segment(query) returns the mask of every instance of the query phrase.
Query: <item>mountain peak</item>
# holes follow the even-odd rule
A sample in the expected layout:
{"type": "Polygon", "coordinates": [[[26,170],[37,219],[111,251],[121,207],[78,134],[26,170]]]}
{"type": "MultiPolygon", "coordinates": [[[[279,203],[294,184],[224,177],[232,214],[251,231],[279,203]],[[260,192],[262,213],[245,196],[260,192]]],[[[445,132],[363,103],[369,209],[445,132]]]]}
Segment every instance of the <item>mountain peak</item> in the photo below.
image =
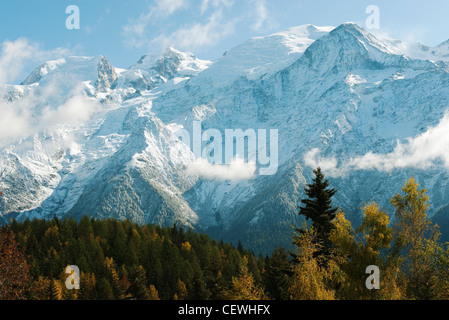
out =
{"type": "Polygon", "coordinates": [[[192,52],[183,52],[169,45],[160,55],[149,54],[142,56],[136,64],[130,68],[132,69],[155,70],[163,76],[169,78],[173,76],[176,70],[182,72],[183,67],[190,67],[199,72],[211,64],[210,61],[198,59],[192,52]],[[167,70],[170,74],[165,74],[167,70]],[[167,68],[172,71],[168,71],[167,68]]]}
{"type": "Polygon", "coordinates": [[[76,81],[82,80],[83,81],[97,81],[97,73],[101,70],[108,70],[112,73],[114,68],[109,62],[106,57],[102,55],[99,55],[94,57],[76,56],[72,56],[55,60],[47,61],[35,69],[21,84],[24,85],[29,85],[43,81],[54,81],[58,82],[60,78],[64,77],[64,75],[68,75],[76,81]]]}
{"type": "Polygon", "coordinates": [[[322,37],[309,46],[305,54],[305,58],[314,60],[309,62],[320,67],[318,69],[335,71],[340,68],[347,70],[360,67],[370,69],[393,65],[402,65],[408,61],[403,55],[398,54],[397,50],[393,50],[388,44],[384,42],[354,23],[350,22],[342,24],[334,29],[327,35],[322,37]]]}
{"type": "Polygon", "coordinates": [[[357,24],[353,22],[344,22],[339,26],[335,29],[341,29],[352,30],[363,31],[364,29],[357,24]]]}
{"type": "Polygon", "coordinates": [[[362,40],[366,40],[371,41],[376,38],[375,37],[364,29],[356,24],[351,22],[346,22],[337,27],[330,32],[330,35],[335,36],[342,37],[347,38],[345,37],[351,36],[357,39],[362,40]]]}
{"type": "Polygon", "coordinates": [[[188,52],[182,52],[179,50],[171,46],[168,46],[163,52],[162,56],[180,55],[193,55],[192,53],[188,52]]]}
{"type": "Polygon", "coordinates": [[[162,53],[157,55],[153,54],[144,55],[132,66],[118,77],[117,87],[133,87],[139,91],[152,89],[174,78],[189,78],[198,74],[209,67],[213,63],[210,61],[198,59],[195,55],[189,52],[183,52],[169,45],[162,53]]]}
{"type": "Polygon", "coordinates": [[[449,45],[449,39],[445,41],[444,41],[435,47],[439,48],[444,47],[448,47],[449,45]]]}

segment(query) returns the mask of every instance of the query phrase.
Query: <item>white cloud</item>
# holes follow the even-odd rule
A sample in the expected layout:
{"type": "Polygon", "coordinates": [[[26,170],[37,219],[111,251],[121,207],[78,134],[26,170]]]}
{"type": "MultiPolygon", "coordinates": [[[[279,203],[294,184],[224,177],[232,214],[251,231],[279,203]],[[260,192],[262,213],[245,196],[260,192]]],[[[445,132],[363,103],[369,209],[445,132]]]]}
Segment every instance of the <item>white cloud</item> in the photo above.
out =
{"type": "Polygon", "coordinates": [[[201,7],[201,14],[204,14],[209,8],[213,8],[215,9],[220,7],[224,7],[229,8],[233,6],[234,5],[234,1],[232,0],[202,0],[201,7]]]}
{"type": "Polygon", "coordinates": [[[241,159],[235,159],[231,164],[227,165],[212,164],[205,159],[200,158],[195,161],[187,166],[187,174],[192,175],[196,175],[202,178],[209,180],[247,180],[253,178],[255,174],[256,169],[256,165],[252,163],[246,163],[241,159]]]}
{"type": "Polygon", "coordinates": [[[397,145],[391,153],[383,154],[377,154],[370,152],[362,156],[358,156],[347,160],[339,166],[337,159],[334,157],[325,158],[321,157],[319,149],[312,149],[304,157],[305,164],[310,167],[315,167],[320,166],[327,175],[334,177],[341,177],[354,170],[376,170],[384,172],[390,172],[396,169],[412,168],[421,169],[427,169],[441,161],[449,170],[449,113],[446,113],[437,126],[431,127],[425,132],[414,138],[408,138],[405,144],[398,141],[397,145]]]}
{"type": "Polygon", "coordinates": [[[2,103],[0,104],[0,108],[2,115],[0,118],[0,146],[2,141],[7,141],[13,138],[19,137],[29,131],[29,121],[27,121],[28,117],[21,114],[21,110],[15,110],[13,106],[2,103]]]}
{"type": "Polygon", "coordinates": [[[203,0],[201,4],[201,14],[204,14],[208,9],[210,0],[203,0]]]}
{"type": "Polygon", "coordinates": [[[170,16],[175,12],[179,10],[187,8],[187,2],[183,0],[158,0],[155,6],[150,6],[147,12],[141,14],[138,18],[134,19],[129,19],[128,24],[123,27],[123,31],[128,43],[136,47],[140,47],[144,45],[148,42],[145,36],[145,32],[149,24],[154,20],[158,20],[166,18],[170,16]]]}
{"type": "Polygon", "coordinates": [[[321,157],[319,148],[315,148],[306,153],[304,159],[305,165],[309,167],[315,168],[319,167],[326,173],[331,176],[335,177],[343,175],[341,169],[338,169],[338,160],[334,157],[329,158],[325,158],[321,157]]]}
{"type": "Polygon", "coordinates": [[[264,26],[266,25],[269,19],[269,13],[266,4],[265,0],[251,0],[251,2],[254,7],[254,9],[255,21],[251,27],[255,30],[259,30],[264,26]]]}
{"type": "Polygon", "coordinates": [[[59,105],[53,106],[46,105],[46,102],[54,95],[55,86],[49,86],[44,90],[33,91],[26,93],[24,97],[12,102],[4,101],[0,102],[0,139],[0,146],[11,142],[19,138],[23,138],[41,131],[52,126],[71,124],[77,124],[89,120],[92,114],[101,110],[101,106],[92,100],[82,94],[80,88],[76,88],[69,94],[67,99],[59,105]]]}
{"type": "Polygon", "coordinates": [[[32,63],[41,63],[45,61],[64,56],[70,55],[70,50],[62,48],[57,48],[53,50],[43,50],[41,45],[39,43],[31,42],[25,38],[20,38],[14,41],[6,41],[1,44],[0,65],[0,84],[11,83],[15,81],[20,76],[21,76],[26,67],[32,63]]]}
{"type": "Polygon", "coordinates": [[[183,0],[159,0],[161,1],[157,1],[157,5],[152,9],[154,15],[166,16],[170,16],[171,15],[176,11],[180,9],[182,9],[186,7],[187,1],[183,0]]]}
{"type": "Polygon", "coordinates": [[[139,38],[144,37],[144,33],[150,21],[152,13],[150,10],[148,13],[141,14],[137,19],[129,19],[128,24],[123,27],[123,33],[129,43],[130,44],[136,47],[140,47],[143,43],[139,38]]]}
{"type": "Polygon", "coordinates": [[[83,122],[89,120],[91,116],[94,112],[98,111],[99,107],[97,103],[93,101],[82,95],[76,95],[67,100],[67,101],[55,109],[50,108],[52,107],[47,107],[43,110],[40,123],[44,127],[62,123],[75,124],[79,122],[83,122]]]}
{"type": "Polygon", "coordinates": [[[171,46],[184,50],[188,50],[192,51],[215,44],[224,37],[234,33],[235,29],[236,20],[225,20],[221,10],[217,10],[211,14],[206,23],[203,24],[197,23],[180,28],[167,36],[163,34],[150,41],[151,45],[163,48],[171,46]]]}
{"type": "MultiPolygon", "coordinates": [[[[138,18],[129,20],[128,24],[123,27],[123,32],[124,40],[127,44],[138,48],[147,47],[154,51],[156,47],[160,51],[171,45],[179,49],[192,51],[215,44],[224,37],[230,34],[234,33],[237,20],[238,19],[223,15],[224,10],[230,9],[234,4],[234,0],[202,0],[199,7],[190,7],[187,1],[179,0],[167,0],[159,1],[156,5],[149,8],[148,12],[142,13],[138,18]],[[194,17],[193,22],[186,23],[182,26],[178,26],[169,32],[159,28],[175,11],[192,8],[201,11],[199,15],[208,14],[198,20],[190,11],[188,15],[194,17]],[[162,30],[157,36],[152,37],[154,30],[162,30]],[[151,33],[149,29],[150,24],[154,27],[151,33]]],[[[173,25],[172,21],[168,20],[168,25],[173,25]]]]}

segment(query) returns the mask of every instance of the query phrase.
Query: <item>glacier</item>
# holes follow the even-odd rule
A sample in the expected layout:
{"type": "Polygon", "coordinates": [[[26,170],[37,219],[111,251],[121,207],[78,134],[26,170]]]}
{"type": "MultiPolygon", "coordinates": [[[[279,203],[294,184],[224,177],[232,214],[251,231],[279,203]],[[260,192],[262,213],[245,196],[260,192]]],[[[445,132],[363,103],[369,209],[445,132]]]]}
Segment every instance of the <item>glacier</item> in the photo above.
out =
{"type": "Polygon", "coordinates": [[[205,232],[218,239],[241,243],[255,251],[266,253],[279,246],[290,246],[293,227],[299,225],[298,207],[306,183],[310,181],[314,167],[321,166],[330,182],[338,191],[333,204],[343,209],[354,224],[361,222],[363,203],[375,200],[393,215],[389,200],[412,175],[428,190],[431,204],[430,216],[449,207],[449,148],[447,144],[449,99],[449,42],[432,47],[376,36],[351,22],[336,27],[299,26],[267,36],[253,38],[229,50],[214,61],[200,60],[193,54],[169,47],[160,55],[146,55],[127,69],[114,68],[105,57],[67,57],[45,63],[37,68],[19,85],[0,84],[0,168],[8,173],[1,181],[0,214],[6,224],[9,219],[83,217],[129,219],[142,224],[179,225],[205,232]],[[190,147],[173,137],[173,133],[182,128],[188,130],[201,120],[202,129],[212,128],[224,133],[226,129],[278,130],[278,170],[273,176],[256,175],[241,179],[229,179],[199,174],[186,169],[198,160],[190,147]]]}

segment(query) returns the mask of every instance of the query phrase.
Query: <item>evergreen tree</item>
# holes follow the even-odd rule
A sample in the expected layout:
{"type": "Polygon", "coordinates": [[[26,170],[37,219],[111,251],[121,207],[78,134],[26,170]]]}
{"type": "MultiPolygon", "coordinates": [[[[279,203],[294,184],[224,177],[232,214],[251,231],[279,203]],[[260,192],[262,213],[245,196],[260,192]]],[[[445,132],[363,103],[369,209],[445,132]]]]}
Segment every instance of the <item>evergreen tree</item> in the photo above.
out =
{"type": "MultiPolygon", "coordinates": [[[[337,189],[329,188],[329,181],[324,179],[324,175],[321,171],[320,166],[312,172],[315,174],[312,184],[307,184],[304,190],[308,198],[300,201],[306,206],[298,208],[300,209],[299,214],[305,217],[306,221],[310,219],[312,222],[312,227],[314,228],[316,237],[314,241],[318,244],[320,249],[315,252],[315,256],[322,255],[325,259],[321,260],[325,263],[330,253],[330,249],[332,245],[329,239],[329,236],[333,228],[332,222],[336,215],[338,208],[332,208],[332,202],[331,198],[335,195],[337,189]]],[[[302,229],[297,229],[301,235],[307,231],[302,229]]]]}
{"type": "Polygon", "coordinates": [[[149,288],[147,284],[146,272],[142,266],[139,266],[135,268],[130,272],[130,283],[129,292],[135,299],[140,300],[148,300],[150,299],[149,288]]]}
{"type": "Polygon", "coordinates": [[[289,269],[288,252],[283,248],[275,249],[270,259],[267,256],[266,262],[266,266],[265,271],[263,275],[263,281],[266,291],[270,298],[277,300],[287,300],[289,297],[288,291],[289,283],[289,278],[288,273],[289,269]]]}
{"type": "Polygon", "coordinates": [[[123,223],[120,221],[115,221],[114,226],[114,236],[112,242],[112,255],[115,260],[120,264],[121,264],[125,263],[127,254],[127,235],[125,231],[123,223]]]}
{"type": "Polygon", "coordinates": [[[96,287],[97,295],[98,300],[114,300],[114,296],[113,289],[110,283],[105,277],[101,278],[96,287]]]}
{"type": "Polygon", "coordinates": [[[83,272],[81,272],[80,279],[80,288],[79,299],[82,300],[91,300],[95,298],[95,294],[96,280],[95,275],[92,273],[87,274],[83,272]]]}
{"type": "Polygon", "coordinates": [[[91,233],[92,235],[93,231],[91,220],[87,215],[84,215],[81,219],[78,226],[78,229],[77,233],[80,238],[88,238],[91,233]]]}
{"type": "Polygon", "coordinates": [[[190,299],[195,300],[205,300],[209,299],[210,295],[210,293],[207,288],[206,284],[203,278],[203,274],[200,268],[194,268],[192,283],[192,286],[190,290],[189,289],[190,294],[189,295],[190,299]]]}
{"type": "Polygon", "coordinates": [[[238,244],[237,249],[240,254],[241,255],[243,256],[245,254],[243,246],[240,239],[239,241],[238,239],[238,244]]]}

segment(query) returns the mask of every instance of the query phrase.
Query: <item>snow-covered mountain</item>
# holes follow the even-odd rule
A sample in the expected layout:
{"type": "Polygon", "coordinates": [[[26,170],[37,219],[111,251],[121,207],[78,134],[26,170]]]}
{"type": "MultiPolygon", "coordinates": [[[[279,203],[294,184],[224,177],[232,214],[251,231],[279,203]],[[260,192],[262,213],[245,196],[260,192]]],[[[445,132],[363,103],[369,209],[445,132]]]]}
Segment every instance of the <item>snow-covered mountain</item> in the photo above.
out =
{"type": "Polygon", "coordinates": [[[449,204],[449,48],[446,42],[433,48],[389,39],[380,39],[354,24],[348,23],[335,28],[305,25],[264,37],[253,38],[228,51],[216,61],[204,61],[170,47],[160,56],[145,55],[127,70],[114,68],[103,56],[93,58],[73,57],[47,62],[29,75],[21,85],[0,85],[0,107],[11,121],[0,122],[8,131],[0,129],[0,168],[5,168],[7,173],[0,185],[4,190],[0,205],[4,220],[12,216],[21,219],[36,217],[71,216],[78,218],[86,214],[100,218],[128,218],[140,223],[171,224],[175,222],[207,232],[216,237],[241,242],[248,247],[264,253],[279,245],[289,246],[293,225],[299,224],[297,206],[303,195],[304,184],[312,178],[312,168],[320,165],[338,191],[334,200],[357,224],[361,216],[360,206],[373,199],[390,211],[389,200],[402,186],[407,178],[414,176],[429,190],[432,214],[449,204]],[[172,137],[184,127],[193,137],[195,125],[201,121],[202,130],[211,129],[224,134],[229,129],[278,130],[278,166],[274,175],[260,175],[258,170],[248,173],[252,166],[215,165],[199,162],[193,148],[172,137]]]}
{"type": "Polygon", "coordinates": [[[132,88],[141,91],[150,90],[156,88],[165,83],[169,80],[176,79],[180,80],[189,78],[198,74],[209,67],[212,62],[196,58],[192,53],[183,53],[169,46],[161,56],[143,55],[139,61],[121,74],[115,86],[121,88],[132,88]]]}

